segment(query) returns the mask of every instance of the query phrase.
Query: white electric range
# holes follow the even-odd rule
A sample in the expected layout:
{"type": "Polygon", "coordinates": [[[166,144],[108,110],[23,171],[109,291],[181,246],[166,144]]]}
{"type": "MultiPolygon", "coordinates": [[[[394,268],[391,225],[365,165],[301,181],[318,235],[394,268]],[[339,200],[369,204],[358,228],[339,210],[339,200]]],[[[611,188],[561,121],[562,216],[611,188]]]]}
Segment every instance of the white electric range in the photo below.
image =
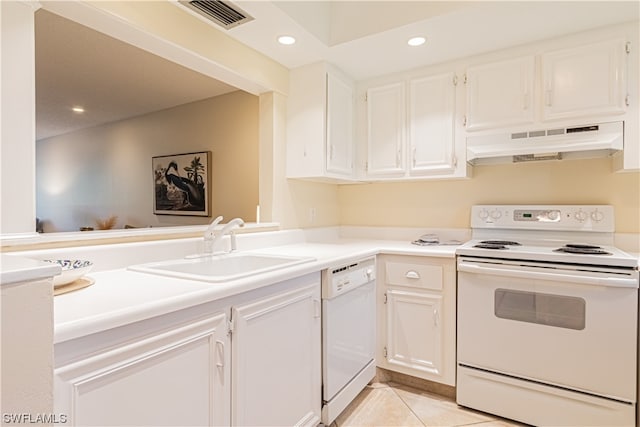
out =
{"type": "Polygon", "coordinates": [[[638,284],[638,270],[636,258],[614,247],[614,212],[612,206],[576,205],[484,205],[472,207],[472,240],[458,248],[458,334],[457,402],[462,405],[536,425],[634,425],[636,401],[638,284]]]}

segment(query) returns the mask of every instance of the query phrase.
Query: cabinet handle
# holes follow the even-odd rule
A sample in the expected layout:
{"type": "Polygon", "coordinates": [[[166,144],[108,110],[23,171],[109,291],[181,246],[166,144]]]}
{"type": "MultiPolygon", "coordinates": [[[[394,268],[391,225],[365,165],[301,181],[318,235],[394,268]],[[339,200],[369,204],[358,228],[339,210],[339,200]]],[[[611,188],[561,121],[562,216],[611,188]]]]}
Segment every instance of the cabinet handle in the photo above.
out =
{"type": "Polygon", "coordinates": [[[321,316],[321,305],[320,300],[316,299],[313,300],[314,304],[314,309],[315,313],[314,314],[314,318],[320,318],[321,316]]]}
{"type": "Polygon", "coordinates": [[[413,279],[420,279],[420,277],[419,273],[414,270],[409,270],[405,275],[406,278],[413,279]]]}
{"type": "Polygon", "coordinates": [[[399,148],[397,148],[396,157],[396,167],[398,167],[399,168],[401,164],[401,149],[399,148]]]}
{"type": "Polygon", "coordinates": [[[416,160],[416,146],[413,146],[412,149],[412,160],[413,166],[415,169],[417,161],[416,160]]]}
{"type": "Polygon", "coordinates": [[[552,91],[551,89],[547,89],[545,92],[545,105],[548,106],[552,106],[552,91]]]}
{"type": "Polygon", "coordinates": [[[529,102],[529,95],[526,91],[523,95],[523,110],[528,110],[529,102]]]}
{"type": "Polygon", "coordinates": [[[223,341],[217,340],[216,343],[216,361],[217,359],[216,366],[219,368],[223,368],[225,365],[225,345],[223,341]]]}
{"type": "Polygon", "coordinates": [[[434,308],[433,312],[434,320],[434,326],[438,327],[439,325],[439,313],[437,308],[434,308]]]}

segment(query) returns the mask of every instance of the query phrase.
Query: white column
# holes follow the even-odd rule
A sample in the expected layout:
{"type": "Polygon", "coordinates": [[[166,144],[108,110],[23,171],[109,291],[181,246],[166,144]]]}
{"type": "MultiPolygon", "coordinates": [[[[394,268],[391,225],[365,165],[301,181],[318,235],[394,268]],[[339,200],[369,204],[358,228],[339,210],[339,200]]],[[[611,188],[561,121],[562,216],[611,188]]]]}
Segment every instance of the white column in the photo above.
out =
{"type": "MultiPolygon", "coordinates": [[[[53,400],[53,291],[52,278],[60,269],[55,265],[16,256],[0,255],[0,264],[2,268],[0,275],[0,342],[2,347],[0,355],[0,405],[2,416],[1,425],[28,424],[37,420],[38,415],[48,416],[53,414],[54,407],[53,400]]],[[[51,425],[51,420],[43,420],[37,425],[51,425]]]]}
{"type": "Polygon", "coordinates": [[[0,117],[0,190],[2,198],[0,206],[0,233],[4,235],[9,234],[29,234],[35,232],[35,69],[35,51],[34,14],[37,7],[34,3],[22,1],[4,1],[0,1],[1,57],[0,61],[1,73],[0,92],[1,96],[0,117]]]}

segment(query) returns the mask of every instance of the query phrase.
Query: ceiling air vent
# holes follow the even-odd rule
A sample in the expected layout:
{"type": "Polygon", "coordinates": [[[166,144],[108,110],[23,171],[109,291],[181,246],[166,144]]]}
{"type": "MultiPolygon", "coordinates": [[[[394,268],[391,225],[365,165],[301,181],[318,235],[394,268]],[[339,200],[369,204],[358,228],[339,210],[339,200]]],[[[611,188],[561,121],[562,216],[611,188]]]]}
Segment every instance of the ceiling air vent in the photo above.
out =
{"type": "Polygon", "coordinates": [[[190,1],[184,0],[180,0],[179,3],[220,26],[226,29],[230,29],[241,24],[248,22],[254,19],[254,18],[230,2],[215,0],[196,0],[190,1]]]}

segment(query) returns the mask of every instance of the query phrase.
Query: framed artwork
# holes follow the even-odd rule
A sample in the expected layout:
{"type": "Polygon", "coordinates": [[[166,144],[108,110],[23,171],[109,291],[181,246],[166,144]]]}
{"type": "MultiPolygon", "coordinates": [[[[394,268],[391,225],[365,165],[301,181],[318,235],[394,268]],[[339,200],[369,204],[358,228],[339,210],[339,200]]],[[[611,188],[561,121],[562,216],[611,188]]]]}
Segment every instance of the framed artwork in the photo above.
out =
{"type": "Polygon", "coordinates": [[[210,175],[210,165],[211,151],[152,157],[152,166],[154,177],[154,214],[168,215],[210,216],[210,190],[211,186],[210,175]]]}

